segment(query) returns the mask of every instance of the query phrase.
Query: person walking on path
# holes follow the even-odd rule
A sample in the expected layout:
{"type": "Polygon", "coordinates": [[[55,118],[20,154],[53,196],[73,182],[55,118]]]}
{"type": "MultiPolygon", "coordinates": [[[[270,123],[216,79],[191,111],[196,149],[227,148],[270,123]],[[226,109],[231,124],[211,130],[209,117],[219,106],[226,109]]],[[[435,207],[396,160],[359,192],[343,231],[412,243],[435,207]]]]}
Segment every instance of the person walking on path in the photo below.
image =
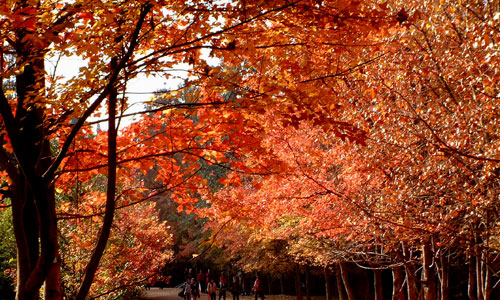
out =
{"type": "Polygon", "coordinates": [[[238,279],[235,275],[233,278],[233,279],[231,287],[231,291],[233,298],[233,300],[239,300],[240,291],[240,287],[238,279]]]}
{"type": "Polygon", "coordinates": [[[265,298],[263,291],[262,283],[258,275],[257,274],[254,284],[253,288],[255,295],[255,300],[258,300],[259,296],[262,300],[266,299],[265,298]]]}
{"type": "Polygon", "coordinates": [[[221,277],[220,275],[219,290],[219,300],[223,299],[226,300],[227,281],[227,279],[224,275],[224,273],[222,273],[221,277]]]}
{"type": "Polygon", "coordinates": [[[194,277],[193,279],[192,277],[191,282],[191,286],[190,284],[191,290],[191,300],[196,300],[201,297],[200,296],[199,284],[194,277]]]}
{"type": "Polygon", "coordinates": [[[213,278],[211,278],[207,285],[207,292],[210,297],[210,300],[216,300],[216,295],[217,287],[215,282],[213,278]]]}
{"type": "Polygon", "coordinates": [[[192,280],[188,279],[187,280],[184,284],[184,300],[191,300],[191,281],[192,280]]]}

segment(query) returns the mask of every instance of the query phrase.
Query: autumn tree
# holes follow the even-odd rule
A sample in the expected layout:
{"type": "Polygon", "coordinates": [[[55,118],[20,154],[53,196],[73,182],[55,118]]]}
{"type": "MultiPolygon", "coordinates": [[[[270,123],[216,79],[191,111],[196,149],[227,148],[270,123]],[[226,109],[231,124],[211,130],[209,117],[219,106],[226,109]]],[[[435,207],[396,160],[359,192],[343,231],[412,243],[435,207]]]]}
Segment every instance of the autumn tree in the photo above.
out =
{"type": "MultiPolygon", "coordinates": [[[[316,95],[332,107],[322,116],[329,116],[328,122],[314,114],[308,115],[308,108],[298,110],[290,109],[288,114],[267,110],[273,122],[267,125],[266,138],[281,137],[264,143],[271,155],[286,167],[278,175],[242,180],[243,187],[230,188],[213,198],[215,211],[224,211],[224,217],[238,220],[241,207],[251,206],[253,212],[242,212],[256,228],[263,227],[258,233],[268,237],[279,231],[281,237],[289,237],[290,231],[297,230],[303,236],[302,249],[297,245],[294,251],[297,256],[328,261],[328,257],[369,262],[382,262],[394,269],[395,290],[403,291],[402,297],[415,300],[419,293],[427,299],[450,299],[450,261],[455,258],[458,265],[468,263],[469,299],[489,299],[498,281],[493,275],[498,268],[497,219],[497,169],[498,165],[497,140],[498,71],[494,47],[498,42],[498,4],[470,1],[462,3],[448,2],[393,2],[382,5],[398,13],[393,16],[398,25],[390,28],[386,37],[380,37],[378,46],[370,45],[343,53],[342,58],[355,57],[362,62],[333,74],[300,79],[301,72],[289,79],[287,89],[301,85],[300,91],[315,89],[297,98],[306,103],[309,95],[316,95]],[[335,141],[333,135],[317,133],[318,126],[323,129],[341,119],[343,126],[334,126],[336,135],[351,140],[350,145],[335,141]],[[283,125],[294,125],[298,132],[292,133],[285,127],[279,128],[280,120],[283,125]],[[285,218],[291,228],[283,232],[280,218],[285,218]]],[[[325,64],[303,64],[310,74],[325,64]]],[[[249,155],[247,164],[256,165],[256,158],[249,155]]]]}
{"type": "MultiPolygon", "coordinates": [[[[80,1],[74,2],[9,0],[0,5],[1,57],[2,81],[15,81],[15,92],[10,95],[2,90],[0,101],[2,147],[0,153],[0,163],[9,187],[1,192],[12,200],[13,221],[18,251],[17,299],[35,299],[44,281],[47,299],[60,299],[60,260],[56,190],[63,188],[63,174],[70,172],[91,178],[91,172],[104,174],[106,189],[102,191],[106,196],[100,214],[102,223],[93,252],[85,269],[75,299],[83,299],[89,292],[111,232],[115,210],[125,205],[122,193],[143,193],[143,199],[168,190],[182,208],[191,208],[196,199],[188,182],[204,183],[199,177],[200,167],[193,163],[200,158],[211,165],[231,161],[231,168],[261,174],[274,172],[273,157],[266,157],[260,140],[265,132],[257,121],[266,109],[272,106],[285,125],[298,127],[301,120],[309,120],[334,136],[364,143],[367,134],[358,123],[341,120],[344,104],[337,87],[352,86],[352,79],[345,80],[344,75],[358,76],[364,66],[379,61],[385,54],[383,47],[388,30],[404,21],[405,13],[397,7],[357,1],[241,1],[225,2],[211,1],[196,3],[180,1],[80,1]],[[120,117],[129,105],[126,92],[129,80],[142,74],[169,76],[166,72],[179,63],[190,64],[187,74],[189,86],[197,85],[200,90],[198,99],[188,102],[169,102],[119,133],[120,117]],[[86,63],[75,77],[64,79],[50,74],[46,61],[74,55],[86,63]],[[84,137],[93,133],[88,119],[104,108],[108,131],[101,134],[99,143],[84,137]],[[145,186],[132,175],[154,171],[161,186],[153,190],[144,191],[145,186]],[[219,58],[224,65],[209,65],[201,49],[209,49],[210,56],[219,58]],[[229,90],[235,94],[230,100],[220,96],[229,90]],[[236,153],[235,148],[246,154],[227,157],[226,153],[236,153]],[[336,81],[340,86],[332,87],[330,81],[336,81]],[[117,186],[116,182],[133,186],[117,186]],[[78,163],[77,153],[82,154],[78,163]]],[[[227,179],[237,181],[239,174],[233,173],[227,179]]]]}

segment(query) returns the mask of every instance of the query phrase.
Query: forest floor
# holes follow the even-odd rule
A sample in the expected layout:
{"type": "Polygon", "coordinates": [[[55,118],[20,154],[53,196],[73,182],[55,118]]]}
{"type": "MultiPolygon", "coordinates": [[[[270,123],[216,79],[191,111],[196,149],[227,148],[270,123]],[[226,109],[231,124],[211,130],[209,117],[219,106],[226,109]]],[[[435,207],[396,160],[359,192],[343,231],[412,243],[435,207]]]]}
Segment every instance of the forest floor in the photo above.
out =
{"type": "MultiPolygon", "coordinates": [[[[183,300],[177,295],[182,289],[172,288],[166,288],[162,289],[156,288],[152,288],[149,290],[144,290],[139,300],[183,300]]],[[[266,295],[265,298],[267,300],[296,300],[296,296],[284,295],[266,295]]],[[[247,296],[240,296],[239,299],[242,300],[254,300],[254,296],[252,294],[247,296]]],[[[208,300],[208,295],[206,294],[202,294],[200,300],[208,300]]],[[[325,300],[325,297],[312,297],[312,300],[325,300]]],[[[227,293],[226,300],[232,300],[232,297],[230,293],[227,293]]],[[[218,294],[217,297],[218,300],[218,294]]]]}

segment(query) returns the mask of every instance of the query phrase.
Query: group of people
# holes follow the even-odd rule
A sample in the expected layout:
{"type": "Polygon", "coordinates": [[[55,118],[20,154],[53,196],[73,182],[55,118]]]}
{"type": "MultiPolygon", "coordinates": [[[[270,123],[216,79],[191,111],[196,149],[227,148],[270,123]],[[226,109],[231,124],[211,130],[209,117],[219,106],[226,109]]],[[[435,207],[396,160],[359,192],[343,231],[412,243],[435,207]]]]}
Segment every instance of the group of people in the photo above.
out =
{"type": "MultiPolygon", "coordinates": [[[[217,300],[217,290],[219,294],[218,300],[222,299],[226,300],[226,295],[227,291],[230,291],[234,300],[239,300],[239,296],[244,292],[242,288],[242,281],[241,274],[233,277],[231,282],[228,282],[228,279],[223,272],[219,278],[218,282],[216,282],[209,269],[205,275],[201,270],[195,278],[193,275],[192,269],[188,269],[190,270],[185,274],[186,280],[183,287],[183,291],[181,293],[185,300],[196,300],[200,298],[202,293],[207,293],[211,300],[217,300]]],[[[259,298],[264,299],[262,283],[258,275],[257,276],[252,289],[255,295],[255,300],[259,298]]]]}

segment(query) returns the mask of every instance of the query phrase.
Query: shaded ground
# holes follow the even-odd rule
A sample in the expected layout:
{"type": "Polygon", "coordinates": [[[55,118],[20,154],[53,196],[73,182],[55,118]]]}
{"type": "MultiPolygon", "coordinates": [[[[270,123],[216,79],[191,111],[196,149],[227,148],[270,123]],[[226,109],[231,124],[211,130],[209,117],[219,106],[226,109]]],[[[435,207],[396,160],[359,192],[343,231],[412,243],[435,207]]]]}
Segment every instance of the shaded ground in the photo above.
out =
{"type": "MultiPolygon", "coordinates": [[[[143,290],[141,297],[137,300],[182,300],[183,298],[179,297],[178,294],[181,290],[176,288],[168,288],[160,289],[155,287],[148,290],[143,290]]],[[[266,300],[296,300],[296,296],[280,295],[266,295],[266,300]]],[[[254,300],[254,296],[240,296],[240,300],[254,300]]],[[[208,294],[202,294],[200,300],[208,300],[208,294]]],[[[325,297],[312,297],[312,300],[325,300],[325,297]]],[[[227,300],[232,300],[231,293],[227,292],[227,300]]],[[[218,300],[218,294],[217,297],[218,300]]]]}

